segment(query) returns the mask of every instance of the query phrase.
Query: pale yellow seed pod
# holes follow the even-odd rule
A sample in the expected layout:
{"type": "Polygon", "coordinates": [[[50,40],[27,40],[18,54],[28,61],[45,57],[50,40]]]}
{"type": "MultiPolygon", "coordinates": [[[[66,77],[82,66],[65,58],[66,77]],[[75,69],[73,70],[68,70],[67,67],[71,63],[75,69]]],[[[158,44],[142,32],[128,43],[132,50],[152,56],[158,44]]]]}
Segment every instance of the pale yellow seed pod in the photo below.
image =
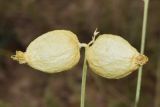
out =
{"type": "Polygon", "coordinates": [[[51,31],[40,36],[30,43],[26,50],[26,52],[17,51],[16,53],[17,54],[12,56],[12,59],[15,60],[19,61],[20,64],[26,63],[32,67],[36,69],[44,72],[51,73],[59,72],[67,70],[71,68],[77,64],[80,58],[80,44],[78,40],[76,35],[70,31],[64,30],[53,30],[55,31],[51,31]]]}
{"type": "Polygon", "coordinates": [[[103,77],[113,79],[118,79],[124,77],[128,75],[138,68],[142,65],[146,63],[148,60],[148,58],[144,55],[142,55],[133,47],[124,39],[122,37],[110,34],[103,34],[98,37],[92,45],[93,46],[88,47],[87,50],[86,54],[87,56],[87,60],[91,69],[97,74],[103,77]]]}

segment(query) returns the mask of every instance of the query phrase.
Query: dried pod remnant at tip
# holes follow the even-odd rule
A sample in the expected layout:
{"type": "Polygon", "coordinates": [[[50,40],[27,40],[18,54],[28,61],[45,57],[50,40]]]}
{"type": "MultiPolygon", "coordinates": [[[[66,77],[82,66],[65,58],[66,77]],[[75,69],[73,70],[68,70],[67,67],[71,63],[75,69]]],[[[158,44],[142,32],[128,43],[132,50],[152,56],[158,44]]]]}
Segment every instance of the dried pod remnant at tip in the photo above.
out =
{"type": "Polygon", "coordinates": [[[129,44],[126,40],[119,36],[110,34],[102,34],[104,35],[100,35],[95,41],[92,46],[88,47],[87,52],[87,58],[89,65],[93,71],[94,72],[97,74],[106,78],[114,79],[118,79],[126,76],[133,72],[134,70],[138,69],[141,65],[145,64],[148,60],[148,59],[145,55],[141,55],[136,49],[129,44]]]}
{"type": "Polygon", "coordinates": [[[80,53],[79,48],[80,50],[79,44],[80,44],[76,35],[70,31],[64,30],[53,30],[55,31],[51,31],[40,36],[31,42],[24,53],[20,51],[18,51],[15,53],[17,54],[12,56],[12,59],[15,60],[19,61],[19,63],[26,63],[32,67],[41,71],[51,73],[59,72],[67,70],[71,68],[77,64],[80,58],[80,53]]]}
{"type": "Polygon", "coordinates": [[[15,60],[19,62],[19,64],[23,64],[26,63],[25,55],[26,54],[20,51],[16,51],[16,55],[12,55],[11,57],[14,61],[15,60]]]}
{"type": "Polygon", "coordinates": [[[141,54],[135,58],[135,63],[136,61],[138,65],[139,64],[141,66],[145,64],[147,61],[148,63],[148,57],[144,55],[141,54]]]}

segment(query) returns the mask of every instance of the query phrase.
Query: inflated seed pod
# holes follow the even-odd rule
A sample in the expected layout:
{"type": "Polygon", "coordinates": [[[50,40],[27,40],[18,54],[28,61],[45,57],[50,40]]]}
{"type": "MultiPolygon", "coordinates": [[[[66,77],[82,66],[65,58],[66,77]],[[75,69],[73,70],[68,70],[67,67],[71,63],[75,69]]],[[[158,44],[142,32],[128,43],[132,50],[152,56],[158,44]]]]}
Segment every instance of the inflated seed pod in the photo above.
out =
{"type": "Polygon", "coordinates": [[[20,64],[26,63],[30,66],[38,70],[45,72],[52,73],[59,72],[67,70],[71,68],[77,64],[80,58],[80,49],[79,42],[76,35],[70,31],[64,30],[53,30],[55,31],[51,31],[40,36],[30,43],[26,50],[26,52],[16,51],[16,55],[11,56],[12,59],[15,60],[19,61],[20,64]]]}
{"type": "Polygon", "coordinates": [[[103,34],[98,37],[92,45],[93,46],[88,47],[87,50],[86,54],[87,56],[87,60],[92,71],[101,76],[107,78],[114,79],[118,79],[124,77],[128,75],[138,68],[142,65],[146,63],[148,60],[148,58],[144,55],[142,55],[133,47],[124,39],[122,37],[110,34],[103,34]]]}

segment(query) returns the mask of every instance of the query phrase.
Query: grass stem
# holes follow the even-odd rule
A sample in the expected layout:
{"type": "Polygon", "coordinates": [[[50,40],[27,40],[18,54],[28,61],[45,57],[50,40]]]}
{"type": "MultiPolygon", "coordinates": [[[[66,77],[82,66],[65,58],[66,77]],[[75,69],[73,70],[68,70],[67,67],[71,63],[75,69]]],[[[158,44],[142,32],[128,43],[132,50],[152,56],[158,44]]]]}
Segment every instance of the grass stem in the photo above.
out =
{"type": "MultiPolygon", "coordinates": [[[[142,31],[141,44],[140,53],[143,54],[144,52],[145,46],[146,32],[147,23],[148,11],[149,0],[143,0],[144,2],[144,6],[143,21],[142,31]]],[[[141,86],[142,76],[142,68],[144,67],[140,67],[138,71],[138,73],[137,85],[136,92],[135,103],[134,107],[138,107],[138,105],[140,97],[141,86]]]]}

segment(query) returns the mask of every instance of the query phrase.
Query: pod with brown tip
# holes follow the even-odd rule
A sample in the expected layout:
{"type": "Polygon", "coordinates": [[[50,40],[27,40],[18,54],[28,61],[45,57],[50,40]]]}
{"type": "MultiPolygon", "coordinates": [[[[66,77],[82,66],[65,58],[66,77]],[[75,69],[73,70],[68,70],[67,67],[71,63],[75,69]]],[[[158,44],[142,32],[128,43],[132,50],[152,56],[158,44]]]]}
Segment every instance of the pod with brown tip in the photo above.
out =
{"type": "Polygon", "coordinates": [[[87,56],[87,60],[92,71],[101,76],[107,78],[113,79],[117,79],[122,78],[128,75],[140,67],[140,66],[145,64],[148,60],[147,56],[143,55],[142,55],[133,47],[129,44],[126,40],[119,36],[110,34],[103,34],[98,37],[92,45],[93,46],[88,47],[87,50],[86,54],[87,56]]]}

